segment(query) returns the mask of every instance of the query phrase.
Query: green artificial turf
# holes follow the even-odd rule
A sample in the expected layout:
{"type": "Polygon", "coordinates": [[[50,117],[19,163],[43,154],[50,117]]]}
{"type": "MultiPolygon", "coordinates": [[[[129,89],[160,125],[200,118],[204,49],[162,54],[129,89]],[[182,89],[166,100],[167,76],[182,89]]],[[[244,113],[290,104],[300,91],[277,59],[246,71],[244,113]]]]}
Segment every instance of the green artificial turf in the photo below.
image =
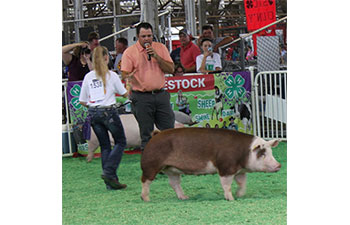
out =
{"type": "MultiPolygon", "coordinates": [[[[187,175],[182,176],[182,185],[184,193],[191,198],[183,201],[178,200],[175,193],[168,183],[167,175],[158,175],[151,185],[150,196],[151,202],[143,202],[140,197],[141,189],[141,183],[140,154],[132,155],[124,154],[118,172],[120,181],[128,185],[127,189],[114,191],[106,190],[104,183],[100,177],[101,173],[101,160],[98,158],[87,164],[84,158],[62,158],[62,223],[67,225],[80,224],[185,224],[287,224],[287,142],[282,142],[274,150],[274,157],[283,165],[279,173],[251,173],[247,175],[247,190],[245,195],[232,201],[225,201],[218,175],[191,176],[187,175]]],[[[234,195],[237,186],[234,181],[232,188],[234,195]]]]}

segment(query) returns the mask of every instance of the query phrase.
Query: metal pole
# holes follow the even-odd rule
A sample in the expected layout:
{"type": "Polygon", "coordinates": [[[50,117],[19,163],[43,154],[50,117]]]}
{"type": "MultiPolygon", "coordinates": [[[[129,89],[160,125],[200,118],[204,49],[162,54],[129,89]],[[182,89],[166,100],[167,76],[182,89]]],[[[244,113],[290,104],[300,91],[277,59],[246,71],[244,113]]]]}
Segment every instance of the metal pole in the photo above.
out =
{"type": "Polygon", "coordinates": [[[79,28],[83,26],[83,23],[79,20],[83,17],[82,14],[82,0],[74,0],[74,11],[75,25],[74,23],[75,29],[74,27],[75,33],[75,43],[80,42],[80,39],[79,28]]]}
{"type": "Polygon", "coordinates": [[[135,24],[134,25],[123,29],[119,31],[104,37],[99,39],[99,43],[100,42],[107,39],[112,37],[123,32],[128,30],[140,24],[142,22],[139,22],[135,24]]]}
{"type": "Polygon", "coordinates": [[[141,14],[140,21],[147,22],[151,24],[153,28],[153,34],[159,41],[159,30],[158,13],[158,5],[157,0],[141,0],[141,14]]]}
{"type": "Polygon", "coordinates": [[[199,23],[199,33],[201,34],[202,31],[201,30],[203,25],[207,23],[206,20],[206,11],[207,5],[206,0],[199,0],[198,3],[198,13],[199,19],[198,17],[199,23]]]}
{"type": "Polygon", "coordinates": [[[256,96],[255,87],[254,71],[254,67],[252,66],[249,67],[249,68],[251,80],[251,95],[250,97],[252,105],[252,109],[253,127],[253,133],[256,137],[257,134],[256,129],[256,121],[257,117],[256,116],[257,112],[255,111],[256,109],[256,103],[255,94],[256,96]]]}
{"type": "MultiPolygon", "coordinates": [[[[64,23],[70,23],[82,21],[100,20],[106,19],[110,19],[114,18],[114,16],[106,16],[102,17],[98,17],[92,18],[80,19],[68,20],[62,22],[64,23]]],[[[142,14],[140,13],[133,13],[135,14],[130,14],[116,15],[115,17],[118,18],[134,16],[139,16],[142,14]]]]}
{"type": "MultiPolygon", "coordinates": [[[[113,17],[114,32],[116,32],[118,29],[117,23],[116,12],[116,8],[115,1],[117,0],[113,0],[113,15],[114,19],[113,17]]],[[[114,36],[114,40],[113,44],[115,44],[116,38],[116,36],[114,36]]]]}
{"type": "Polygon", "coordinates": [[[74,154],[72,153],[72,149],[71,145],[72,143],[71,136],[70,119],[70,118],[68,106],[68,102],[67,89],[68,81],[66,81],[63,83],[64,87],[64,96],[65,100],[66,116],[67,120],[66,121],[66,125],[68,138],[69,152],[70,154],[74,154]]]}
{"type": "Polygon", "coordinates": [[[173,51],[172,50],[172,38],[171,23],[171,15],[170,13],[167,15],[168,19],[168,31],[170,32],[168,32],[169,48],[169,52],[173,51]]]}
{"type": "Polygon", "coordinates": [[[196,24],[195,17],[195,5],[194,7],[195,1],[191,0],[185,0],[185,15],[186,19],[187,29],[191,32],[192,36],[196,36],[197,34],[196,24]]]}
{"type": "Polygon", "coordinates": [[[246,69],[245,68],[245,57],[244,52],[245,54],[244,49],[244,39],[241,39],[240,44],[240,56],[239,54],[240,58],[240,65],[242,70],[246,69]]]}
{"type": "Polygon", "coordinates": [[[224,48],[236,42],[240,41],[240,40],[250,36],[263,30],[278,23],[282,22],[282,21],[287,19],[287,16],[279,20],[265,26],[245,35],[244,35],[241,37],[225,45],[218,47],[220,48],[224,48]]]}
{"type": "MultiPolygon", "coordinates": [[[[107,39],[112,37],[123,32],[128,30],[134,27],[135,27],[141,23],[142,22],[139,22],[129,27],[123,29],[114,33],[104,37],[98,40],[100,41],[100,42],[107,39]]],[[[170,11],[165,11],[160,14],[157,16],[159,17],[164,15],[170,13],[170,11]]],[[[134,16],[134,15],[135,14],[131,15],[134,16]]],[[[129,14],[128,16],[130,16],[129,14]]]]}

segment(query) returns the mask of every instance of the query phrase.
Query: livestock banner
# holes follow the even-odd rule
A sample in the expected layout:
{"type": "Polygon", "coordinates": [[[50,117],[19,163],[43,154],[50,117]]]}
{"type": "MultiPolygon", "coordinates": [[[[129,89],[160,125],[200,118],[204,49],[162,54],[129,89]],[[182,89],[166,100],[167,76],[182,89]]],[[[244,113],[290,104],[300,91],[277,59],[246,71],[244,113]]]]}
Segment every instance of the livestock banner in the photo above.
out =
{"type": "MultiPolygon", "coordinates": [[[[251,85],[250,72],[243,71],[241,72],[225,72],[214,74],[170,77],[166,77],[166,85],[165,87],[171,96],[170,102],[174,111],[180,111],[190,116],[195,123],[194,127],[199,127],[222,128],[236,130],[251,134],[253,133],[252,125],[251,106],[250,95],[251,97],[251,85]]],[[[87,154],[88,150],[87,144],[84,140],[89,139],[90,131],[87,108],[83,106],[79,103],[79,98],[82,81],[75,81],[73,82],[68,82],[67,91],[70,114],[70,118],[73,125],[73,132],[75,131],[75,138],[78,145],[78,152],[82,154],[87,154]],[[79,139],[85,139],[80,142],[79,139]]],[[[128,100],[120,96],[115,96],[119,105],[124,103],[128,100]]]]}
{"type": "Polygon", "coordinates": [[[251,92],[251,81],[249,72],[224,72],[215,74],[173,77],[168,77],[166,86],[167,90],[171,95],[171,104],[174,111],[180,111],[185,113],[191,117],[193,122],[197,122],[193,127],[200,127],[221,128],[232,129],[251,134],[253,131],[252,127],[251,104],[250,98],[251,92]]]}

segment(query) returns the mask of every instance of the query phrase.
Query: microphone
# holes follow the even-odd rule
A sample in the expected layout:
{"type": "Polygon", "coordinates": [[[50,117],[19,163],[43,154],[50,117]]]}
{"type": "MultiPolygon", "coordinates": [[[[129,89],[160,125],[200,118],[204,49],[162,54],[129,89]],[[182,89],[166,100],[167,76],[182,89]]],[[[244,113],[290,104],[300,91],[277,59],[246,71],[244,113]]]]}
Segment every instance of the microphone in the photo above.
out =
{"type": "MultiPolygon", "coordinates": [[[[146,49],[150,47],[151,47],[150,43],[145,43],[145,45],[146,49]]],[[[151,55],[149,53],[148,55],[148,61],[152,60],[151,59],[151,55]]]]}

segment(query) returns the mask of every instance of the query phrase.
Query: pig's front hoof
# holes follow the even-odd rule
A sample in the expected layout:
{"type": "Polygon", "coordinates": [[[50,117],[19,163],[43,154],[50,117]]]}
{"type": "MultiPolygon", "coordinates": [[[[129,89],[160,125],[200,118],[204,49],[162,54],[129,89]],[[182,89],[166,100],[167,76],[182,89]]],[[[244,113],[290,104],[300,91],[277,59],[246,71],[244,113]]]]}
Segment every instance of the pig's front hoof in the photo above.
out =
{"type": "Polygon", "coordinates": [[[87,155],[86,160],[88,163],[91,162],[94,156],[92,153],[92,155],[88,154],[88,157],[87,155]]]}
{"type": "Polygon", "coordinates": [[[147,196],[143,196],[145,197],[141,196],[141,199],[146,202],[149,202],[150,200],[151,199],[147,196]]]}
{"type": "Polygon", "coordinates": [[[240,197],[244,196],[245,192],[246,191],[240,190],[242,191],[237,191],[236,193],[236,197],[240,197]]]}
{"type": "Polygon", "coordinates": [[[232,198],[226,198],[227,201],[234,201],[234,200],[233,196],[232,198]]]}
{"type": "Polygon", "coordinates": [[[234,199],[232,195],[232,193],[228,194],[225,194],[225,199],[228,201],[233,201],[234,199]]]}
{"type": "Polygon", "coordinates": [[[177,197],[181,200],[185,200],[190,198],[189,197],[185,195],[177,197]]]}

